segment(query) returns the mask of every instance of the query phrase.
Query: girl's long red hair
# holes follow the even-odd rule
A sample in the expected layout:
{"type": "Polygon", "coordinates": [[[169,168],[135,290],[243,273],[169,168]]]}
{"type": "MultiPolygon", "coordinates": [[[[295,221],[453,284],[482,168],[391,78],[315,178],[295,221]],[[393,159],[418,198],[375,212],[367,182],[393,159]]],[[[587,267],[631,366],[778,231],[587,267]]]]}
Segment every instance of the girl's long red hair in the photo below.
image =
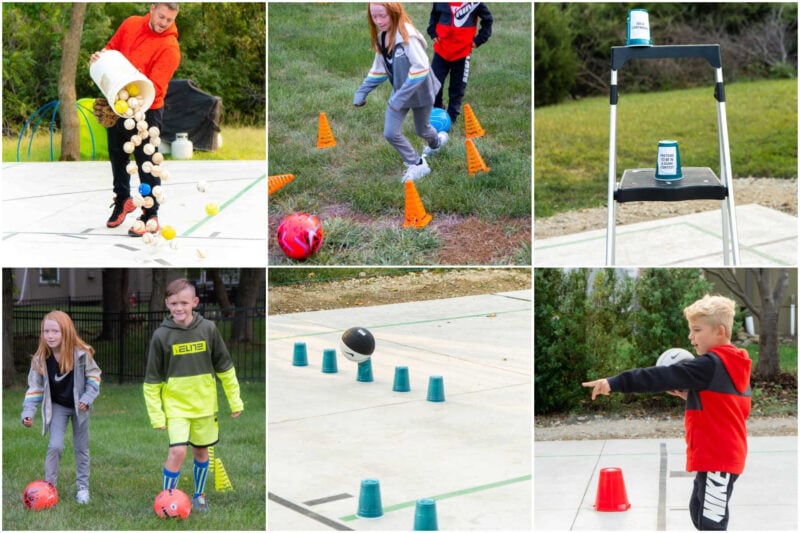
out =
{"type": "Polygon", "coordinates": [[[92,347],[80,338],[72,320],[64,311],[54,310],[45,315],[42,321],[38,348],[32,359],[32,367],[41,375],[45,375],[46,359],[52,356],[53,352],[47,344],[44,337],[44,322],[50,320],[57,323],[61,332],[60,361],[59,365],[61,375],[73,370],[75,348],[78,348],[93,357],[95,351],[92,347]]]}
{"type": "Polygon", "coordinates": [[[394,47],[396,34],[399,30],[404,43],[409,41],[409,35],[405,24],[413,24],[404,9],[402,3],[394,2],[390,3],[369,3],[367,7],[367,17],[370,29],[371,37],[372,49],[377,52],[381,51],[378,39],[379,30],[373,21],[370,11],[370,5],[381,5],[386,9],[391,21],[391,25],[387,32],[387,49],[391,51],[394,47]]]}

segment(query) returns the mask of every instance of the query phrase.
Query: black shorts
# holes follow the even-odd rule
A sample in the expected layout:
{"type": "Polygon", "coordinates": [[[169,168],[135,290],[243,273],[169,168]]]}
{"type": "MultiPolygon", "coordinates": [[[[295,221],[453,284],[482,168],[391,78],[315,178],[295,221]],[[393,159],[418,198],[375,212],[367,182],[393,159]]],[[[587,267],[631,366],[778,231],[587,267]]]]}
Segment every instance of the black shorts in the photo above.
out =
{"type": "Polygon", "coordinates": [[[734,483],[739,475],[722,472],[697,472],[694,481],[694,486],[690,502],[690,513],[693,524],[699,530],[727,530],[729,515],[728,505],[732,494],[734,483]]]}

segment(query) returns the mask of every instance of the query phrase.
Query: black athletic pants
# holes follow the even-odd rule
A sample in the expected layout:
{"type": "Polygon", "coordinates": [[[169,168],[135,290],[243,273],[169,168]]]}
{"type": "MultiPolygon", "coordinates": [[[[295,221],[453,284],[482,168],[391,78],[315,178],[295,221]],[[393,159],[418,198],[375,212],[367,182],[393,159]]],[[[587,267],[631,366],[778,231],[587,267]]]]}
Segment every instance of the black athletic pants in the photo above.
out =
{"type": "MultiPolygon", "coordinates": [[[[108,135],[108,151],[112,168],[114,192],[119,202],[130,197],[130,176],[126,168],[130,160],[130,154],[123,152],[123,144],[130,140],[131,136],[136,132],[136,128],[127,131],[124,127],[124,119],[120,118],[113,127],[107,129],[108,135]]],[[[139,168],[138,172],[141,183],[145,183],[153,187],[161,184],[161,179],[144,172],[142,168],[143,162],[151,160],[151,156],[145,154],[143,150],[149,139],[145,139],[142,144],[135,148],[133,154],[139,168]]],[[[155,126],[161,129],[163,121],[163,107],[158,109],[149,109],[144,115],[149,127],[155,126]]],[[[155,215],[159,209],[157,200],[153,208],[147,211],[151,215],[155,215]]]]}
{"type": "Polygon", "coordinates": [[[441,83],[441,87],[435,98],[434,107],[444,108],[443,101],[443,95],[446,77],[450,74],[450,79],[448,93],[448,104],[446,110],[454,124],[461,111],[462,100],[466,89],[469,72],[469,68],[470,56],[454,61],[447,61],[435,52],[431,65],[434,74],[441,83]]]}
{"type": "Polygon", "coordinates": [[[739,475],[722,472],[697,472],[694,481],[694,486],[690,502],[690,513],[692,521],[697,530],[727,530],[729,515],[728,504],[732,495],[733,485],[739,475]]]}

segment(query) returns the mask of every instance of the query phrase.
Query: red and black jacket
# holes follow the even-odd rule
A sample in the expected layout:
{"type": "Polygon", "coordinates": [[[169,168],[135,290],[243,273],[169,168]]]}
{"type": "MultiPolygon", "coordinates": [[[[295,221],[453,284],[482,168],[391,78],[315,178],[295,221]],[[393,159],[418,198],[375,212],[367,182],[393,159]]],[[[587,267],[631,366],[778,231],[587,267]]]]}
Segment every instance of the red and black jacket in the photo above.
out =
{"type": "Polygon", "coordinates": [[[726,472],[740,475],[744,469],[747,452],[747,439],[746,420],[750,413],[751,399],[750,374],[752,362],[746,351],[729,344],[713,347],[710,352],[694,359],[669,366],[643,368],[626,371],[608,380],[612,392],[644,392],[655,393],[673,390],[688,390],[685,411],[685,419],[687,454],[686,470],[692,472],[726,472]]]}
{"type": "Polygon", "coordinates": [[[484,44],[489,38],[492,32],[493,17],[487,6],[481,2],[456,2],[452,3],[434,3],[430,16],[427,32],[432,39],[436,39],[433,50],[444,59],[448,61],[454,61],[465,58],[470,55],[473,43],[477,46],[484,44]],[[481,20],[479,32],[477,28],[479,19],[481,20]]]}

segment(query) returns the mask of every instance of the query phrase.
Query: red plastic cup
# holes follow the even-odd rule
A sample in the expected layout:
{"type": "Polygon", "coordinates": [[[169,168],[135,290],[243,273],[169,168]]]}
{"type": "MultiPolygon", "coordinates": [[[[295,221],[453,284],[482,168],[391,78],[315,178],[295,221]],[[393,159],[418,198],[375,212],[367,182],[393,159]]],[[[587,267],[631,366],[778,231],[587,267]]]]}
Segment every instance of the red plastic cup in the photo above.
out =
{"type": "Polygon", "coordinates": [[[595,505],[596,511],[603,512],[620,512],[628,510],[630,507],[625,487],[622,471],[619,467],[601,468],[595,505]]]}

